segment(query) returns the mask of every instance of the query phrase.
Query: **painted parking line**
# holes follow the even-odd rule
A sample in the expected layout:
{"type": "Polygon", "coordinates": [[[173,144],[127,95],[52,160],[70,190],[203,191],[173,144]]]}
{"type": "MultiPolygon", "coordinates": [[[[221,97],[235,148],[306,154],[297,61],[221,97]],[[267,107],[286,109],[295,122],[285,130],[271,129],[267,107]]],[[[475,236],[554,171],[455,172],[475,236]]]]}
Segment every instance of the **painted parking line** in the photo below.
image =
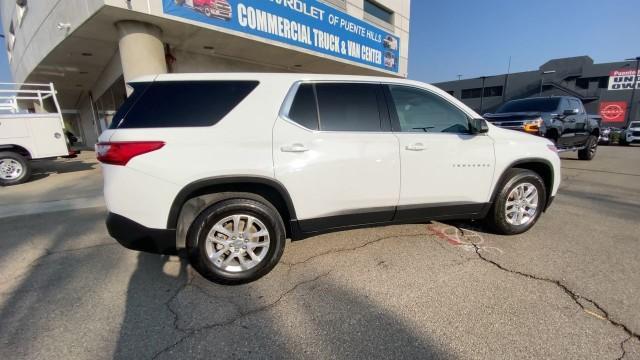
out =
{"type": "Polygon", "coordinates": [[[97,196],[93,197],[76,198],[61,200],[42,202],[18,204],[6,205],[0,206],[0,218],[16,216],[29,215],[62,211],[84,209],[90,208],[105,207],[105,202],[103,196],[97,196]]]}

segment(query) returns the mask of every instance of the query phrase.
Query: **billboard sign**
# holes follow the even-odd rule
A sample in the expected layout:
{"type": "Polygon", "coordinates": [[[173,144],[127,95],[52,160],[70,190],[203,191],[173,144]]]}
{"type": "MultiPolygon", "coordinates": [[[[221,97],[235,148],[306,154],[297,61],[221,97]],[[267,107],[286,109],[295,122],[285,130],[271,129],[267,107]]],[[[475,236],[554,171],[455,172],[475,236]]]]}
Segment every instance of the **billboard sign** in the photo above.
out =
{"type": "Polygon", "coordinates": [[[612,123],[625,122],[626,118],[627,104],[626,102],[611,102],[601,101],[599,109],[599,113],[605,123],[612,123]]]}
{"type": "Polygon", "coordinates": [[[336,9],[317,0],[163,0],[163,10],[165,14],[260,37],[266,39],[375,67],[396,73],[399,71],[399,55],[400,41],[398,37],[379,28],[336,9]]]}
{"type": "Polygon", "coordinates": [[[608,86],[608,90],[632,90],[636,85],[636,89],[640,89],[640,75],[634,70],[623,69],[621,70],[615,70],[610,72],[609,82],[608,86]]]}

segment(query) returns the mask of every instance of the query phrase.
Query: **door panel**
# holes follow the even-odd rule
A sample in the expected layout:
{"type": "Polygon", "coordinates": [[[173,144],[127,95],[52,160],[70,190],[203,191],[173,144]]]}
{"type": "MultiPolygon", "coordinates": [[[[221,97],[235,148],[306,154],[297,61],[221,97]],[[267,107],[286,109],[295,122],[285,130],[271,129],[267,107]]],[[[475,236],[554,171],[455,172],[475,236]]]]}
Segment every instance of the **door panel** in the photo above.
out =
{"type": "MultiPolygon", "coordinates": [[[[308,130],[279,117],[274,128],[274,145],[273,149],[276,178],[285,185],[293,200],[298,220],[302,220],[337,216],[347,223],[342,223],[337,218],[333,225],[337,226],[356,225],[352,221],[359,221],[354,217],[350,219],[344,216],[359,213],[369,213],[369,217],[362,220],[368,223],[391,221],[398,200],[400,185],[400,163],[397,137],[390,133],[344,132],[320,132],[308,130]]],[[[306,223],[311,227],[303,231],[314,231],[319,224],[306,223]]]]}
{"type": "Polygon", "coordinates": [[[386,222],[393,219],[400,192],[400,158],[398,140],[394,134],[384,130],[390,127],[382,86],[378,84],[320,83],[301,83],[293,92],[290,108],[277,119],[273,133],[273,146],[275,177],[286,186],[293,200],[300,226],[305,233],[352,225],[386,222]]]}
{"type": "Polygon", "coordinates": [[[438,204],[451,206],[475,203],[485,203],[489,201],[489,192],[493,180],[495,160],[493,140],[487,135],[439,134],[419,134],[397,133],[400,143],[402,168],[401,173],[401,189],[399,207],[409,207],[417,205],[433,205],[438,204]],[[407,148],[419,142],[424,145],[424,151],[412,151],[407,148]]]}
{"type": "Polygon", "coordinates": [[[468,115],[444,98],[425,89],[403,86],[389,85],[386,90],[391,116],[393,129],[400,142],[401,170],[401,188],[397,219],[402,220],[410,220],[422,218],[434,218],[433,209],[446,210],[454,212],[479,209],[489,201],[489,194],[494,174],[495,158],[493,140],[485,134],[472,135],[468,115]]]}

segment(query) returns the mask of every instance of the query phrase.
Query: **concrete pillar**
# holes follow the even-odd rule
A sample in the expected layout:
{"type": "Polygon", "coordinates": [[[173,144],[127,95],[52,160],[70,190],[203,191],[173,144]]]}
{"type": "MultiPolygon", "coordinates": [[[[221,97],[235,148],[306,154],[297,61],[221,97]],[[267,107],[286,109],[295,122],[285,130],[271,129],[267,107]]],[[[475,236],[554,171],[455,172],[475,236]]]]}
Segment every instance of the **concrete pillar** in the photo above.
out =
{"type": "MultiPolygon", "coordinates": [[[[119,49],[125,83],[141,76],[167,73],[167,67],[165,57],[164,47],[162,39],[162,30],[157,26],[152,24],[136,21],[127,20],[115,23],[120,36],[119,45],[119,49]]],[[[129,95],[131,89],[127,88],[127,94],[129,95]]]]}

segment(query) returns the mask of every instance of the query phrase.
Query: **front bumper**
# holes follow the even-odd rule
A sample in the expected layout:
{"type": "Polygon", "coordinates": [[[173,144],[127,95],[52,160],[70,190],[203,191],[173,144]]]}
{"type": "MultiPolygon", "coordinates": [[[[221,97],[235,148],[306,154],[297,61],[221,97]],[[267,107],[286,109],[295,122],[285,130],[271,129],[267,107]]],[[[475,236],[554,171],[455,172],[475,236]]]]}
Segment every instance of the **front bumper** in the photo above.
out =
{"type": "Polygon", "coordinates": [[[107,217],[106,224],[109,234],[119,242],[123,246],[129,249],[134,250],[153,253],[173,255],[177,253],[176,248],[176,230],[166,229],[154,229],[148,228],[120,215],[113,213],[109,213],[107,217]]]}

